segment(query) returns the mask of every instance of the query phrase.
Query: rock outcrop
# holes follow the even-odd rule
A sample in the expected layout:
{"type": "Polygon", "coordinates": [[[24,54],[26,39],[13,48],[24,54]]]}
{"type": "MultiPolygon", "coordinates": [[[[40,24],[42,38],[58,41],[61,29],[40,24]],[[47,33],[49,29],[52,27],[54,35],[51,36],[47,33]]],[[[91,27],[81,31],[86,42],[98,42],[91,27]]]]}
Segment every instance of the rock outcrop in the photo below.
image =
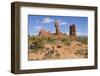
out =
{"type": "Polygon", "coordinates": [[[50,31],[46,31],[46,30],[42,28],[39,32],[39,36],[47,36],[51,35],[51,32],[50,31]]]}
{"type": "Polygon", "coordinates": [[[60,27],[58,26],[60,26],[58,21],[56,19],[55,23],[56,35],[59,35],[60,33],[60,27]]]}
{"type": "Polygon", "coordinates": [[[74,24],[70,25],[70,36],[72,40],[75,40],[76,38],[76,26],[77,25],[74,24]]]}
{"type": "MultiPolygon", "coordinates": [[[[56,20],[54,24],[55,28],[55,33],[51,33],[50,31],[46,31],[46,30],[42,28],[39,32],[39,36],[45,36],[46,37],[54,35],[53,36],[55,35],[59,37],[61,36],[62,38],[63,35],[67,35],[67,33],[62,33],[60,29],[60,23],[56,20]]],[[[72,40],[75,40],[76,38],[76,26],[77,25],[74,24],[70,25],[69,37],[70,36],[72,40]]]]}

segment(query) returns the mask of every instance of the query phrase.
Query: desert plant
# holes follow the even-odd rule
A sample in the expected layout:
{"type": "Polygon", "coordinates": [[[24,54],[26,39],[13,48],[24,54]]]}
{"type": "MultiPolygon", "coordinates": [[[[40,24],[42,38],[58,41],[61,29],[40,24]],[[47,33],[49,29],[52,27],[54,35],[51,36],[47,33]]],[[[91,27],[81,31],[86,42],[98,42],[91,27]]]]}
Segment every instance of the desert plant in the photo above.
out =
{"type": "Polygon", "coordinates": [[[44,47],[44,43],[41,38],[38,38],[34,39],[34,40],[30,46],[33,46],[31,49],[34,51],[42,50],[44,47]]]}
{"type": "Polygon", "coordinates": [[[88,38],[85,36],[79,36],[77,39],[78,41],[84,44],[88,44],[88,38]]]}
{"type": "Polygon", "coordinates": [[[63,37],[61,40],[62,44],[70,46],[71,42],[71,39],[67,36],[63,37]]]}
{"type": "Polygon", "coordinates": [[[65,39],[62,39],[63,44],[69,46],[71,45],[71,40],[66,38],[67,39],[63,38],[65,39]]]}
{"type": "Polygon", "coordinates": [[[58,59],[60,56],[60,54],[58,53],[55,55],[58,59]]]}
{"type": "Polygon", "coordinates": [[[47,42],[51,44],[55,44],[56,43],[56,39],[52,37],[48,37],[47,40],[47,42]]]}

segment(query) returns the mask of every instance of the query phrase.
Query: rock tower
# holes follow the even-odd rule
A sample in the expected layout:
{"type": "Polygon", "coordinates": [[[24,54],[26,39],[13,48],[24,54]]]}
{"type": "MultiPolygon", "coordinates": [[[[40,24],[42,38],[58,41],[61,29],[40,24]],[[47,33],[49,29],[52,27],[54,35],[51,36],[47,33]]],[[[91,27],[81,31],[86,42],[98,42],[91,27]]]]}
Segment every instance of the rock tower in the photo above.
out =
{"type": "Polygon", "coordinates": [[[75,24],[71,24],[73,25],[70,25],[70,35],[72,39],[76,39],[76,28],[75,24]]]}
{"type": "Polygon", "coordinates": [[[60,27],[58,26],[60,26],[58,21],[56,19],[55,23],[56,35],[59,35],[60,33],[60,27]]]}

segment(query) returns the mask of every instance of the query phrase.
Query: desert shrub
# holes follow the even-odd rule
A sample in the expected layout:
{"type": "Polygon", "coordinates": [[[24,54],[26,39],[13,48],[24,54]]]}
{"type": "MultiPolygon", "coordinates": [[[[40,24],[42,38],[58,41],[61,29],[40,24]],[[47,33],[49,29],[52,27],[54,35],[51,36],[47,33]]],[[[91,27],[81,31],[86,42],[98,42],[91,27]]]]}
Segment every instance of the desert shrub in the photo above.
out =
{"type": "Polygon", "coordinates": [[[44,43],[42,39],[40,38],[36,38],[33,42],[32,44],[34,45],[33,49],[32,47],[33,51],[42,50],[44,47],[44,43]]]}
{"type": "Polygon", "coordinates": [[[69,46],[70,46],[71,42],[71,39],[69,37],[65,36],[66,37],[62,37],[61,40],[62,44],[69,46]]]}
{"type": "Polygon", "coordinates": [[[35,36],[30,36],[29,39],[29,41],[33,41],[37,39],[39,37],[35,36]]]}
{"type": "Polygon", "coordinates": [[[66,41],[65,45],[66,43],[69,47],[71,45],[71,41],[69,39],[68,41],[66,41]]]}
{"type": "Polygon", "coordinates": [[[64,37],[63,38],[62,36],[61,41],[64,42],[68,40],[70,40],[70,38],[66,36],[64,37]]]}
{"type": "Polygon", "coordinates": [[[48,38],[46,37],[41,37],[42,42],[45,44],[49,43],[48,42],[48,38]]]}
{"type": "Polygon", "coordinates": [[[85,36],[81,36],[77,38],[78,41],[84,44],[88,44],[88,38],[85,36]]]}
{"type": "Polygon", "coordinates": [[[54,52],[54,50],[51,50],[48,48],[45,49],[46,51],[44,59],[51,58],[54,52]]]}
{"type": "Polygon", "coordinates": [[[56,43],[56,39],[53,37],[48,37],[47,40],[47,42],[51,44],[55,44],[56,43]]]}
{"type": "Polygon", "coordinates": [[[70,39],[66,37],[67,38],[62,38],[61,40],[64,45],[66,45],[70,46],[71,42],[71,40],[70,39]]]}
{"type": "Polygon", "coordinates": [[[67,38],[62,38],[61,41],[63,42],[67,41],[67,38]]]}
{"type": "Polygon", "coordinates": [[[55,55],[58,59],[60,56],[60,54],[58,53],[55,55]]]}

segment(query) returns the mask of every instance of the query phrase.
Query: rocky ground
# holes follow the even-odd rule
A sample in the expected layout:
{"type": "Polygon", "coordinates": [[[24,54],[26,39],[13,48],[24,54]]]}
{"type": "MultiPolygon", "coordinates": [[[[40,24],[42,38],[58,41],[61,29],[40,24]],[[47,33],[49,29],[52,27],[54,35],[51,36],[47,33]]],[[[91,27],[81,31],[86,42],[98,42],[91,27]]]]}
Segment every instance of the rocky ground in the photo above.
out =
{"type": "Polygon", "coordinates": [[[70,43],[71,44],[66,46],[62,44],[58,45],[60,44],[45,44],[43,50],[33,51],[31,50],[33,49],[29,49],[29,52],[28,55],[29,53],[28,57],[29,55],[28,59],[31,60],[48,60],[52,59],[50,60],[61,59],[72,59],[87,58],[88,56],[88,49],[87,44],[82,44],[81,42],[73,41],[70,43]]]}

